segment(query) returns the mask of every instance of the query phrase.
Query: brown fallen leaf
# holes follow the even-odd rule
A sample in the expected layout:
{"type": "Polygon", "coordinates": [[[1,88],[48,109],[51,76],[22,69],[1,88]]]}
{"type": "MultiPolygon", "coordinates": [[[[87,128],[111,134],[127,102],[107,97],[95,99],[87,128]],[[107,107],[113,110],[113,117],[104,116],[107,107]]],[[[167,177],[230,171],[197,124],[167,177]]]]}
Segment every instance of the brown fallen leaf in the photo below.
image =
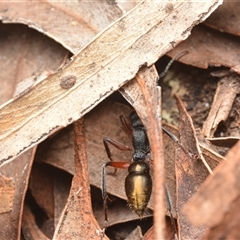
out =
{"type": "Polygon", "coordinates": [[[216,130],[220,122],[225,121],[226,121],[228,117],[232,107],[234,101],[236,97],[236,95],[240,93],[240,78],[238,74],[233,73],[227,76],[226,76],[218,82],[218,86],[215,94],[213,103],[207,119],[206,120],[203,125],[203,129],[202,130],[204,135],[209,138],[209,137],[213,137],[216,130]]]}
{"type": "Polygon", "coordinates": [[[1,168],[1,174],[5,176],[3,177],[11,180],[11,184],[9,185],[9,181],[5,181],[4,185],[2,185],[2,190],[5,190],[3,197],[9,199],[8,205],[3,201],[4,199],[1,200],[1,205],[2,211],[0,215],[0,239],[20,239],[21,231],[21,224],[23,207],[25,196],[27,190],[30,173],[35,153],[36,147],[24,153],[24,154],[19,157],[14,161],[2,167],[1,168]],[[11,186],[10,191],[6,192],[8,186],[11,186]]]}
{"type": "Polygon", "coordinates": [[[13,207],[13,198],[15,189],[15,185],[13,180],[2,175],[0,175],[0,203],[1,201],[0,210],[0,214],[2,214],[11,211],[13,207]]]}
{"type": "Polygon", "coordinates": [[[0,146],[1,156],[0,165],[4,164],[13,159],[18,155],[45,139],[58,129],[71,123],[82,116],[117,89],[129,80],[134,77],[140,66],[146,63],[149,65],[153,64],[160,56],[184,39],[190,34],[190,30],[198,23],[204,20],[222,1],[213,1],[197,3],[189,2],[177,2],[173,4],[168,3],[143,1],[122,18],[121,18],[99,35],[74,58],[66,67],[44,80],[27,93],[20,97],[11,101],[3,106],[0,111],[1,118],[0,122],[1,128],[1,133],[0,146]],[[76,76],[76,84],[70,89],[62,89],[60,85],[61,79],[71,75],[76,76]],[[169,24],[175,26],[174,31],[171,27],[171,34],[169,34],[169,24]],[[18,143],[9,148],[12,142],[18,143]],[[156,38],[157,35],[165,36],[160,38],[156,38]],[[178,20],[183,18],[183,22],[178,20]],[[183,14],[185,17],[181,18],[183,14]],[[124,28],[124,34],[122,34],[124,28]]]}
{"type": "Polygon", "coordinates": [[[208,177],[197,193],[190,199],[183,209],[183,212],[193,224],[198,225],[204,224],[211,229],[206,234],[204,239],[238,239],[240,235],[239,226],[239,217],[238,210],[240,195],[239,177],[240,173],[239,165],[240,149],[240,141],[226,155],[227,160],[220,163],[218,167],[214,170],[214,174],[208,177]]]}
{"type": "Polygon", "coordinates": [[[86,148],[85,141],[83,119],[81,119],[74,123],[75,143],[75,174],[73,178],[72,185],[67,203],[63,211],[58,224],[56,228],[55,233],[53,239],[71,239],[75,238],[80,239],[107,239],[97,223],[93,215],[90,196],[90,185],[88,177],[88,168],[86,148]]]}
{"type": "Polygon", "coordinates": [[[141,228],[138,226],[137,228],[133,230],[131,234],[129,234],[129,235],[126,239],[126,240],[130,240],[134,239],[143,240],[144,239],[142,233],[141,228]]]}
{"type": "MultiPolygon", "coordinates": [[[[48,240],[51,238],[46,237],[39,228],[36,223],[35,218],[28,206],[24,206],[23,220],[23,224],[22,233],[24,237],[25,240],[38,239],[44,240],[48,240]]],[[[4,238],[7,239],[12,239],[10,238],[4,238]]]]}
{"type": "Polygon", "coordinates": [[[99,32],[108,26],[108,25],[122,16],[122,11],[114,4],[105,0],[100,1],[91,1],[69,2],[33,2],[29,1],[12,3],[13,2],[0,2],[0,18],[5,23],[20,23],[25,24],[32,28],[33,28],[59,43],[61,44],[72,53],[76,53],[86,45],[99,32]]]}
{"type": "MultiPolygon", "coordinates": [[[[16,85],[21,81],[26,78],[39,74],[44,71],[53,72],[51,71],[56,71],[61,64],[64,58],[68,51],[50,39],[43,35],[27,27],[22,25],[8,24],[4,24],[0,23],[0,30],[3,36],[0,40],[0,50],[2,58],[0,58],[0,65],[2,69],[0,77],[1,82],[0,95],[0,103],[2,104],[8,100],[13,97],[13,93],[16,92],[16,85]]],[[[0,5],[3,3],[1,1],[0,5]]]]}
{"type": "Polygon", "coordinates": [[[228,211],[225,215],[224,218],[220,224],[206,231],[206,233],[204,237],[203,238],[204,240],[209,239],[207,240],[216,239],[239,239],[240,237],[239,224],[240,218],[238,213],[239,209],[240,199],[238,196],[231,204],[229,207],[228,211]]]}
{"type": "Polygon", "coordinates": [[[219,137],[217,138],[207,138],[207,140],[211,142],[215,145],[221,147],[225,147],[230,148],[234,146],[240,139],[239,137],[219,137]]]}
{"type": "MultiPolygon", "coordinates": [[[[54,228],[58,223],[63,210],[67,201],[72,180],[72,176],[64,172],[57,169],[51,167],[45,164],[35,162],[33,166],[30,178],[29,187],[29,191],[31,194],[32,201],[28,200],[27,202],[28,206],[32,207],[36,205],[41,209],[41,213],[45,216],[42,220],[39,226],[43,232],[47,228],[48,232],[47,236],[51,239],[54,233],[54,228]],[[33,199],[35,203],[33,206],[33,199]]],[[[34,212],[37,219],[41,218],[39,212],[34,212]]],[[[29,200],[29,194],[27,198],[29,200]]]]}
{"type": "Polygon", "coordinates": [[[185,41],[180,44],[174,49],[168,53],[168,56],[173,57],[179,53],[187,50],[189,53],[178,60],[185,64],[191,65],[200,68],[207,68],[210,66],[223,66],[228,67],[235,72],[240,73],[240,62],[238,54],[237,55],[240,44],[239,39],[235,36],[230,35],[219,32],[205,26],[200,25],[193,29],[191,36],[185,41]],[[230,41],[232,43],[229,45],[230,41]]]}
{"type": "Polygon", "coordinates": [[[205,24],[209,26],[222,32],[224,32],[232,34],[239,36],[240,34],[240,30],[239,25],[240,27],[240,21],[239,14],[240,6],[239,2],[226,0],[205,22],[204,24],[205,24]]]}
{"type": "Polygon", "coordinates": [[[201,130],[200,129],[196,129],[196,134],[201,151],[204,157],[204,158],[210,167],[212,169],[213,169],[223,160],[225,160],[224,155],[223,157],[222,152],[226,149],[223,149],[212,144],[209,140],[204,137],[201,130]]]}
{"type": "Polygon", "coordinates": [[[200,156],[201,152],[199,148],[198,143],[192,121],[180,99],[176,95],[175,97],[176,99],[180,117],[179,124],[179,129],[180,139],[181,143],[187,152],[184,152],[181,148],[177,149],[175,162],[176,172],[177,199],[177,209],[179,209],[178,224],[179,233],[178,235],[180,239],[201,239],[204,233],[205,227],[201,226],[196,227],[191,224],[188,220],[181,212],[181,210],[185,204],[190,198],[198,189],[202,183],[206,178],[209,174],[205,166],[198,156],[200,156]],[[188,152],[190,152],[194,157],[189,156],[188,152]]]}

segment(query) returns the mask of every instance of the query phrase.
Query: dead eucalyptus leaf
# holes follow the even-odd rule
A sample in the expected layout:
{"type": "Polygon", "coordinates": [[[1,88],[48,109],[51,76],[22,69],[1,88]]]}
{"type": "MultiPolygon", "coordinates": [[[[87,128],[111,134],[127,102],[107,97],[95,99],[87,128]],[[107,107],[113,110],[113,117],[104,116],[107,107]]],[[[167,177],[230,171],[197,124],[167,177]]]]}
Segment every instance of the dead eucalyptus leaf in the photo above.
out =
{"type": "MultiPolygon", "coordinates": [[[[1,83],[0,94],[0,103],[2,104],[13,97],[13,93],[18,94],[16,91],[17,84],[24,79],[38,75],[44,71],[48,73],[45,76],[49,75],[52,71],[56,71],[63,61],[64,57],[68,54],[68,51],[45,36],[23,25],[8,24],[2,24],[1,22],[0,27],[1,36],[0,41],[0,48],[1,56],[0,60],[1,72],[0,79],[1,83]]],[[[36,78],[32,81],[35,82],[36,78]]],[[[33,86],[33,83],[29,84],[33,86]]]]}
{"type": "MultiPolygon", "coordinates": [[[[201,160],[196,157],[201,155],[201,153],[196,136],[195,130],[193,126],[192,121],[185,108],[183,104],[179,98],[175,96],[176,99],[180,117],[179,124],[179,129],[180,141],[183,146],[187,152],[184,152],[180,147],[176,151],[176,157],[175,161],[176,175],[177,197],[177,209],[181,209],[190,198],[197,190],[209,174],[205,166],[201,160]],[[188,152],[190,152],[194,157],[189,156],[188,152]]],[[[181,239],[201,239],[204,233],[205,227],[201,226],[196,227],[192,225],[184,215],[183,215],[180,210],[178,219],[179,237],[181,239]]]]}
{"type": "Polygon", "coordinates": [[[208,177],[197,193],[192,197],[183,209],[183,212],[193,224],[198,225],[203,224],[211,228],[207,234],[205,239],[215,239],[226,238],[235,239],[239,238],[240,231],[239,230],[239,216],[237,206],[239,206],[240,192],[239,180],[240,170],[239,166],[240,148],[240,141],[226,155],[227,160],[220,163],[218,167],[214,170],[214,174],[208,177]]]}
{"type": "MultiPolygon", "coordinates": [[[[2,193],[4,198],[6,198],[10,200],[8,207],[5,204],[5,210],[0,215],[0,239],[20,239],[21,232],[21,228],[22,214],[25,196],[27,190],[28,182],[33,161],[35,153],[36,148],[32,148],[34,149],[29,150],[19,157],[14,161],[2,167],[1,168],[1,174],[2,174],[9,179],[11,179],[11,183],[12,187],[11,187],[9,192],[6,192],[6,187],[9,186],[10,188],[8,181],[3,185],[3,189],[5,189],[5,193],[2,193]]],[[[1,205],[4,208],[4,203],[2,198],[1,205]]]]}
{"type": "Polygon", "coordinates": [[[186,38],[190,34],[190,30],[198,23],[202,21],[221,4],[221,0],[217,1],[212,0],[211,2],[175,2],[174,4],[168,3],[142,1],[131,11],[108,28],[97,37],[77,55],[74,58],[66,67],[39,83],[27,93],[20,97],[10,101],[2,106],[0,110],[0,120],[1,132],[0,147],[1,155],[0,164],[3,165],[10,161],[23,152],[45,139],[58,129],[71,123],[82,116],[129,80],[134,77],[140,66],[143,64],[151,65],[162,55],[178,43],[186,38]],[[71,89],[62,89],[60,85],[61,79],[70,75],[76,77],[76,83],[71,89]],[[169,25],[174,26],[174,29],[169,30],[169,25]],[[161,36],[161,38],[156,38],[156,36],[161,36]]]}
{"type": "Polygon", "coordinates": [[[14,3],[5,1],[0,3],[0,18],[5,23],[22,23],[28,25],[28,26],[37,30],[47,36],[48,36],[61,44],[72,53],[76,53],[87,44],[95,35],[106,27],[115,20],[122,16],[122,11],[117,6],[117,5],[106,0],[102,0],[100,1],[83,1],[75,2],[71,1],[53,2],[23,1],[14,3]]]}
{"type": "Polygon", "coordinates": [[[174,49],[168,53],[168,56],[173,57],[181,52],[185,51],[189,51],[189,53],[178,60],[183,63],[205,69],[212,65],[217,67],[222,66],[228,67],[235,72],[240,73],[240,60],[238,54],[238,50],[240,46],[239,38],[231,35],[216,31],[203,25],[200,25],[193,29],[191,36],[185,41],[180,44],[174,49]],[[229,46],[229,41],[231,43],[229,46]]]}
{"type": "Polygon", "coordinates": [[[217,138],[208,138],[206,139],[212,143],[217,146],[222,147],[232,148],[240,139],[239,137],[221,137],[217,138]]]}
{"type": "Polygon", "coordinates": [[[239,2],[227,0],[223,2],[223,4],[205,21],[207,22],[203,23],[209,26],[222,32],[224,32],[240,36],[240,27],[239,29],[240,24],[240,20],[239,16],[240,6],[239,2]]]}
{"type": "Polygon", "coordinates": [[[205,122],[204,122],[202,131],[205,136],[209,138],[209,137],[213,137],[214,134],[220,122],[225,121],[226,121],[228,117],[232,107],[234,101],[236,97],[236,95],[240,93],[240,78],[238,74],[233,73],[225,77],[218,82],[218,86],[215,94],[213,103],[210,111],[208,117],[205,122]]]}
{"type": "Polygon", "coordinates": [[[90,196],[90,185],[88,177],[88,165],[84,132],[83,118],[74,123],[75,143],[74,149],[75,151],[75,167],[76,171],[73,178],[72,185],[67,203],[63,211],[58,224],[56,228],[55,233],[53,239],[71,239],[76,238],[81,239],[84,235],[84,238],[89,239],[107,239],[100,228],[93,215],[90,196]]]}
{"type": "Polygon", "coordinates": [[[2,175],[0,175],[0,203],[1,201],[0,210],[0,214],[2,214],[11,211],[13,207],[13,198],[15,189],[15,185],[12,179],[10,178],[8,178],[2,175]]]}
{"type": "MultiPolygon", "coordinates": [[[[24,237],[24,239],[28,240],[35,239],[48,240],[51,238],[46,237],[39,228],[36,223],[35,218],[35,217],[28,206],[24,206],[23,221],[22,219],[23,223],[22,233],[24,237]]],[[[10,238],[5,238],[8,239],[12,239],[8,236],[10,238]]]]}

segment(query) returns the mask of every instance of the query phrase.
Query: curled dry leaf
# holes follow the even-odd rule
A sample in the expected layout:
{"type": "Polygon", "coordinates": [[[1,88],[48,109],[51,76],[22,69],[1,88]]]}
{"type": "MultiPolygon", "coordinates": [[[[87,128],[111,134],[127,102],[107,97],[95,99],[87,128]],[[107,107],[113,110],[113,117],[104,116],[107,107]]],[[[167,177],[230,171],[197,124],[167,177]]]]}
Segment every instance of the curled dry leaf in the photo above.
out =
{"type": "Polygon", "coordinates": [[[76,238],[80,239],[84,237],[84,239],[106,239],[103,235],[103,233],[96,221],[93,215],[90,196],[90,185],[88,177],[88,165],[86,148],[85,141],[83,119],[81,119],[74,123],[75,143],[75,173],[73,178],[72,185],[67,203],[63,211],[58,224],[56,228],[55,233],[53,239],[71,239],[76,238]]]}
{"type": "Polygon", "coordinates": [[[239,226],[239,216],[238,211],[240,195],[239,177],[240,173],[239,163],[240,151],[240,141],[226,155],[227,160],[220,163],[218,167],[214,170],[214,174],[208,177],[197,193],[190,199],[183,209],[183,212],[194,225],[203,225],[210,227],[210,230],[206,233],[205,239],[238,239],[240,235],[239,226]]]}
{"type": "Polygon", "coordinates": [[[203,155],[211,169],[213,169],[223,160],[225,160],[225,158],[221,155],[225,149],[216,146],[212,144],[209,140],[205,138],[200,130],[201,129],[196,129],[196,133],[199,145],[203,155]]]}
{"type": "MultiPolygon", "coordinates": [[[[5,205],[5,211],[3,208],[0,217],[0,239],[20,239],[21,231],[21,223],[23,207],[25,196],[27,190],[28,182],[36,148],[33,148],[17,158],[16,161],[14,161],[5,166],[1,167],[1,174],[2,174],[13,182],[10,185],[11,186],[10,191],[6,191],[7,186],[9,186],[9,182],[5,182],[2,189],[5,190],[2,196],[6,198],[11,199],[8,206],[5,205]]],[[[4,207],[3,203],[4,203],[2,198],[1,202],[1,206],[4,207]]]]}
{"type": "Polygon", "coordinates": [[[208,68],[208,66],[223,66],[228,67],[237,72],[240,73],[240,59],[238,54],[238,50],[240,47],[240,42],[238,37],[218,32],[207,27],[202,25],[200,25],[193,29],[191,36],[185,41],[180,44],[168,54],[171,57],[173,57],[179,53],[187,50],[189,53],[181,58],[179,61],[183,63],[201,68],[208,68]]]}
{"type": "MultiPolygon", "coordinates": [[[[190,198],[197,190],[209,174],[204,164],[199,158],[201,154],[196,136],[195,130],[193,126],[192,121],[190,117],[187,113],[180,99],[176,97],[180,117],[179,124],[179,129],[180,139],[181,143],[187,152],[184,152],[181,148],[177,149],[175,162],[176,172],[177,199],[177,209],[181,209],[190,198]],[[190,157],[188,152],[190,152],[195,157],[190,157]]],[[[180,210],[178,220],[179,238],[186,239],[201,239],[204,233],[205,228],[202,226],[196,227],[192,225],[184,215],[183,216],[180,210]]]]}
{"type": "Polygon", "coordinates": [[[221,147],[225,147],[230,148],[234,146],[240,139],[240,137],[220,137],[218,138],[207,138],[207,140],[211,142],[215,145],[221,147]]]}
{"type": "Polygon", "coordinates": [[[13,2],[0,2],[0,19],[6,23],[22,23],[27,25],[50,37],[61,44],[67,49],[73,53],[77,53],[81,49],[99,32],[105,28],[115,20],[122,16],[122,12],[115,4],[105,0],[100,1],[60,2],[34,2],[28,1],[12,3],[13,2]]]}
{"type": "MultiPolygon", "coordinates": [[[[51,238],[46,237],[42,232],[37,225],[35,220],[35,216],[32,213],[29,207],[28,206],[24,206],[23,220],[22,218],[23,224],[22,233],[24,237],[24,239],[28,240],[35,239],[48,240],[51,238]]],[[[7,239],[12,239],[10,238],[4,238],[7,239]]]]}
{"type": "Polygon", "coordinates": [[[209,26],[222,32],[230,33],[231,34],[240,36],[240,18],[239,16],[240,6],[239,2],[226,0],[205,22],[204,24],[208,25],[209,26]]]}
{"type": "MultiPolygon", "coordinates": [[[[25,80],[29,84],[23,88],[25,89],[35,84],[36,78],[32,77],[38,75],[45,71],[46,73],[44,77],[45,79],[52,71],[56,71],[61,64],[68,51],[45,36],[25,26],[21,25],[9,24],[7,25],[0,23],[0,31],[2,35],[0,42],[0,48],[1,56],[0,60],[1,72],[0,79],[1,83],[0,94],[0,103],[3,104],[14,96],[19,95],[17,84],[24,79],[31,77],[34,80],[25,80]]],[[[19,86],[19,90],[21,91],[21,86],[19,86]]],[[[0,5],[4,3],[1,1],[0,5]]]]}
{"type": "Polygon", "coordinates": [[[127,240],[137,239],[140,240],[144,240],[144,238],[142,234],[141,228],[139,226],[133,230],[126,239],[127,240]]]}
{"type": "Polygon", "coordinates": [[[127,14],[121,18],[99,35],[74,58],[66,67],[39,83],[27,93],[20,97],[10,101],[0,109],[1,121],[0,119],[1,132],[0,147],[1,155],[0,164],[2,165],[10,161],[23,152],[45,139],[58,129],[71,123],[85,114],[100,102],[120,87],[129,80],[133,78],[141,65],[145,63],[149,65],[153,64],[158,58],[178,43],[187,38],[192,28],[211,14],[222,1],[220,0],[216,1],[215,0],[204,2],[185,2],[165,3],[157,1],[150,2],[143,1],[127,14]],[[62,89],[58,79],[68,75],[76,75],[76,83],[71,89],[62,89]],[[169,25],[174,26],[174,28],[169,29],[169,25]],[[12,142],[16,143],[9,148],[12,142]]]}
{"type": "Polygon", "coordinates": [[[240,93],[240,76],[237,74],[233,73],[227,76],[226,76],[218,82],[218,84],[213,103],[207,119],[206,120],[203,125],[203,134],[207,137],[213,137],[216,130],[220,122],[225,121],[226,121],[232,108],[233,103],[236,97],[236,95],[240,93]]]}

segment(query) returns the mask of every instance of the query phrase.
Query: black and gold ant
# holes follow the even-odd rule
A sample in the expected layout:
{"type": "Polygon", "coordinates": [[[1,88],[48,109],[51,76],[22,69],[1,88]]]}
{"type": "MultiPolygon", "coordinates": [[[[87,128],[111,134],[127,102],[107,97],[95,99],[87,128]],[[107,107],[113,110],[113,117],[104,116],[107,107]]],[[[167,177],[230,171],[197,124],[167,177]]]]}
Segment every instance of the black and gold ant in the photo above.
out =
{"type": "MultiPolygon", "coordinates": [[[[108,221],[107,210],[107,201],[108,197],[106,187],[106,167],[110,166],[115,168],[115,174],[117,168],[125,169],[128,168],[128,174],[125,179],[125,190],[127,198],[128,204],[133,211],[141,218],[144,214],[151,196],[152,190],[152,179],[150,174],[149,159],[151,160],[150,151],[150,146],[145,127],[135,111],[133,111],[130,115],[131,126],[128,125],[124,117],[120,115],[120,119],[125,130],[132,135],[132,148],[125,145],[111,138],[107,137],[103,139],[104,146],[108,157],[110,161],[102,165],[102,189],[103,205],[105,216],[105,221],[108,221]],[[131,162],[117,162],[113,161],[109,146],[108,144],[110,144],[117,148],[121,150],[128,151],[133,151],[132,158],[131,162]]],[[[168,190],[168,189],[165,185],[166,199],[166,206],[168,211],[170,215],[171,220],[175,233],[175,239],[178,239],[177,234],[177,229],[176,224],[171,212],[172,205],[168,190]]],[[[191,157],[191,154],[182,146],[177,137],[162,126],[163,132],[167,134],[172,140],[180,146],[183,151],[191,157]]],[[[189,52],[186,51],[181,53],[170,61],[163,73],[159,75],[157,81],[166,74],[169,68],[173,61],[179,58],[189,52]]]]}
{"type": "MultiPolygon", "coordinates": [[[[106,167],[110,166],[115,168],[115,169],[119,168],[124,169],[128,168],[128,174],[125,179],[125,190],[129,205],[132,210],[140,217],[142,217],[146,209],[151,196],[152,190],[152,179],[150,173],[150,168],[148,163],[150,158],[150,147],[146,131],[144,126],[142,122],[134,110],[130,115],[131,128],[127,123],[124,117],[120,116],[121,121],[125,130],[132,135],[132,148],[121,143],[111,138],[107,137],[103,138],[103,143],[107,154],[110,161],[102,165],[102,194],[104,206],[105,217],[105,221],[108,221],[107,212],[107,201],[108,197],[106,189],[106,167]],[[119,162],[113,161],[108,143],[119,149],[125,151],[133,151],[132,157],[132,161],[128,162],[119,162]]],[[[166,128],[162,127],[163,131],[175,142],[185,151],[185,150],[175,135],[168,131],[166,128]]],[[[168,205],[168,210],[172,210],[169,202],[168,205]]],[[[169,197],[167,194],[167,200],[169,197]]]]}

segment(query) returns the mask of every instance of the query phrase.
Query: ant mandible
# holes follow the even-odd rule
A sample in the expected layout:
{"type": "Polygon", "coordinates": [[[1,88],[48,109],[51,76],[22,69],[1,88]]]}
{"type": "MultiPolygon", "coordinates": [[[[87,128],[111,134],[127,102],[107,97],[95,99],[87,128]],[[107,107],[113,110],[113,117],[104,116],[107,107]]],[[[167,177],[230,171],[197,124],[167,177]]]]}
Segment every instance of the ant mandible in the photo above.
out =
{"type": "MultiPolygon", "coordinates": [[[[106,167],[110,166],[115,168],[115,173],[117,168],[125,169],[128,168],[128,174],[125,179],[125,190],[129,205],[132,210],[140,217],[142,217],[146,209],[151,196],[152,188],[152,179],[150,173],[150,169],[149,164],[145,161],[150,158],[150,146],[145,127],[134,110],[130,115],[131,128],[127,123],[124,117],[120,115],[120,119],[125,130],[132,135],[132,148],[125,145],[111,138],[107,137],[103,138],[103,143],[107,154],[110,161],[102,165],[102,190],[103,204],[105,216],[105,221],[108,221],[107,212],[107,201],[108,197],[106,189],[106,167]],[[133,151],[132,158],[132,162],[117,162],[113,161],[108,143],[119,149],[125,151],[133,151]]],[[[185,151],[176,136],[169,132],[166,128],[162,127],[163,131],[175,142],[185,151]]]]}

